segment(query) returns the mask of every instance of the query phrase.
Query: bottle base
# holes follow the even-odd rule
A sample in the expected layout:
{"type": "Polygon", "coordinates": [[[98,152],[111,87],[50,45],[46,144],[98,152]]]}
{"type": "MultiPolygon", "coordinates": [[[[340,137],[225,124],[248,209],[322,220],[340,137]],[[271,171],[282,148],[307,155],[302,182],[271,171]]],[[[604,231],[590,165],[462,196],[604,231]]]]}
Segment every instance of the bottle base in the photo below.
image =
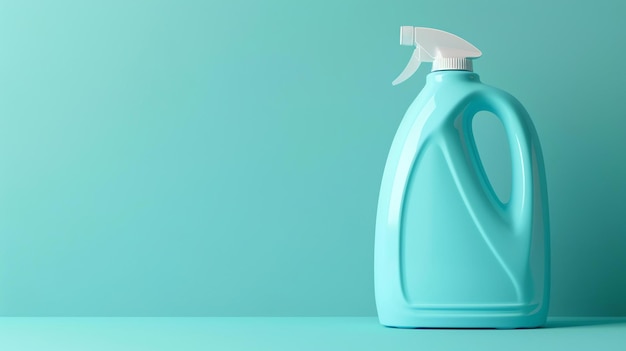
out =
{"type": "Polygon", "coordinates": [[[402,313],[389,314],[379,313],[379,321],[383,326],[398,328],[448,328],[471,329],[513,329],[536,328],[543,326],[546,322],[547,316],[547,312],[535,308],[538,306],[525,306],[525,308],[518,309],[517,312],[509,310],[470,310],[464,309],[458,310],[452,309],[444,310],[440,309],[436,310],[427,310],[411,309],[402,313]],[[528,310],[535,310],[529,314],[528,310]]]}

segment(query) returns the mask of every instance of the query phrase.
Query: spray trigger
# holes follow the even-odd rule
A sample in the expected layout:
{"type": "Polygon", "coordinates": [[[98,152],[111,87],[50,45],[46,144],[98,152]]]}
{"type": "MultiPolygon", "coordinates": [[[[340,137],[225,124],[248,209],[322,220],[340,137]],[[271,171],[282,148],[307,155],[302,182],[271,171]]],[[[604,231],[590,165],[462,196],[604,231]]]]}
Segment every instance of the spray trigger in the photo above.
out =
{"type": "Polygon", "coordinates": [[[459,70],[472,71],[472,60],[481,56],[481,51],[465,40],[453,34],[443,31],[430,28],[407,26],[400,27],[400,44],[404,46],[416,46],[407,65],[400,75],[391,83],[394,85],[400,84],[414,74],[420,66],[421,62],[433,62],[432,71],[447,70],[459,70]]]}

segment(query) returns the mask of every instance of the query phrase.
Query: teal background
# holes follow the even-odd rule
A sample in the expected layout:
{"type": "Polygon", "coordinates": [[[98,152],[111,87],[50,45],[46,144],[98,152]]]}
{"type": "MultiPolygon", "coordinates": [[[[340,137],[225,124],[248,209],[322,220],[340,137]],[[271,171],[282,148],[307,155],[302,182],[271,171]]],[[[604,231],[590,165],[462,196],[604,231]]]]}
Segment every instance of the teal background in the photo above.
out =
{"type": "MultiPolygon", "coordinates": [[[[483,81],[509,91],[523,102],[536,123],[546,162],[552,226],[552,315],[626,315],[626,172],[624,99],[626,71],[618,67],[626,53],[626,3],[617,1],[572,2],[531,0],[511,2],[475,1],[217,1],[0,1],[0,314],[8,316],[267,316],[374,315],[373,276],[374,223],[378,190],[388,148],[404,112],[424,84],[425,68],[409,81],[395,88],[390,84],[409,59],[411,49],[397,45],[400,24],[440,28],[464,37],[484,52],[474,66],[483,81]]],[[[499,160],[496,139],[490,158],[499,160]]],[[[494,179],[508,174],[495,166],[494,179]]]]}

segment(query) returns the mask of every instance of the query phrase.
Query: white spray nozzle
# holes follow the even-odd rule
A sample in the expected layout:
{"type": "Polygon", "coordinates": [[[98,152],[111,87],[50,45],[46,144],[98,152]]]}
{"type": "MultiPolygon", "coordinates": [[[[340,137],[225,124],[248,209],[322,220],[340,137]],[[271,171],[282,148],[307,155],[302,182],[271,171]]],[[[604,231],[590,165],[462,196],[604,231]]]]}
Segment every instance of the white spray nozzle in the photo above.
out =
{"type": "Polygon", "coordinates": [[[406,46],[415,46],[415,49],[408,64],[402,72],[392,83],[394,85],[400,84],[414,74],[417,70],[422,62],[433,62],[433,71],[442,70],[463,70],[472,71],[472,63],[471,59],[481,57],[481,51],[465,40],[457,36],[447,32],[430,28],[407,26],[400,27],[400,44],[406,46]]]}
{"type": "Polygon", "coordinates": [[[414,27],[412,26],[401,26],[400,31],[400,45],[407,46],[411,46],[415,45],[414,27]]]}

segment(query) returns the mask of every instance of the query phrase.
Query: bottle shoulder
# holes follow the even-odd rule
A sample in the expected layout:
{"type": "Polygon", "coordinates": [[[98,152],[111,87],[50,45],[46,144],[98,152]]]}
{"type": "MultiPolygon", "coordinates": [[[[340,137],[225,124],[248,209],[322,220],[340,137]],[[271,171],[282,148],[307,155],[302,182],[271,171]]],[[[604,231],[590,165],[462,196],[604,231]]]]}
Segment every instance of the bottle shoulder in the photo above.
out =
{"type": "Polygon", "coordinates": [[[421,110],[428,104],[435,104],[436,109],[445,113],[467,105],[471,102],[478,102],[486,100],[500,100],[512,105],[521,108],[521,103],[513,96],[504,90],[482,82],[477,78],[475,79],[457,79],[441,80],[429,79],[424,88],[418,95],[410,106],[407,112],[414,113],[421,110]]]}

